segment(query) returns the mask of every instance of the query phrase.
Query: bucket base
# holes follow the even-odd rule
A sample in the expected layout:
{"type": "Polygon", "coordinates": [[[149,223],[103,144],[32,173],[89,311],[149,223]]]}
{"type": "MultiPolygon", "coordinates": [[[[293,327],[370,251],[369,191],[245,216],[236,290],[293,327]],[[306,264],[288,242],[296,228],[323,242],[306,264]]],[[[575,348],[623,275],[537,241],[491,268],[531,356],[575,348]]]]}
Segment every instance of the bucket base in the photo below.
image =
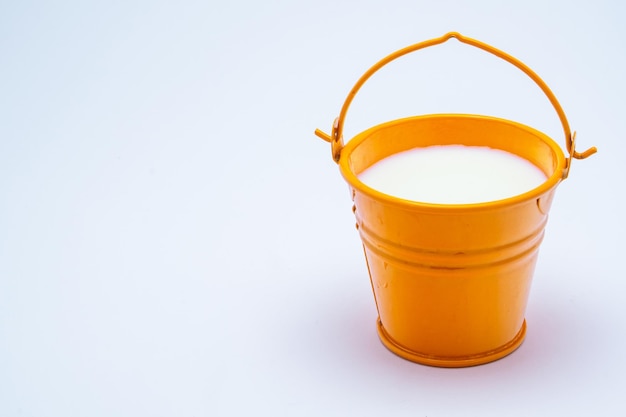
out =
{"type": "Polygon", "coordinates": [[[377,323],[377,329],[381,341],[390,351],[403,358],[417,363],[430,366],[451,368],[460,367],[467,367],[479,365],[495,361],[508,355],[517,349],[523,343],[526,333],[526,322],[525,319],[520,330],[512,340],[504,345],[494,350],[475,355],[455,357],[442,357],[427,355],[412,351],[396,343],[388,334],[384,328],[379,317],[377,323]]]}

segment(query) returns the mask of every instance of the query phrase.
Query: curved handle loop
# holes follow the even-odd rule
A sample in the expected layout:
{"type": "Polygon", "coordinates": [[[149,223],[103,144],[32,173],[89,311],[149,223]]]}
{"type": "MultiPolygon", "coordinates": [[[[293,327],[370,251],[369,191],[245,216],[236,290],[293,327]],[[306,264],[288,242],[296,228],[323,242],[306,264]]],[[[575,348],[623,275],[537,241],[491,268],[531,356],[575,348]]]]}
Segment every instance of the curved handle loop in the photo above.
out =
{"type": "Polygon", "coordinates": [[[366,81],[377,71],[390,62],[409,53],[445,42],[453,37],[463,43],[476,47],[492,54],[510,63],[518,68],[531,78],[543,91],[556,111],[560,120],[564,131],[566,147],[569,154],[567,160],[563,178],[567,178],[572,158],[584,159],[597,152],[596,148],[592,147],[581,153],[575,151],[575,131],[572,135],[567,118],[558,100],[544,81],[532,70],[519,60],[504,52],[480,41],[463,36],[456,32],[450,32],[441,37],[425,41],[406,47],[395,52],[382,59],[365,72],[355,84],[345,100],[339,116],[334,120],[331,136],[317,129],[314,134],[331,143],[333,159],[338,163],[343,145],[343,129],[346,115],[350,105],[357,93],[366,81]]]}

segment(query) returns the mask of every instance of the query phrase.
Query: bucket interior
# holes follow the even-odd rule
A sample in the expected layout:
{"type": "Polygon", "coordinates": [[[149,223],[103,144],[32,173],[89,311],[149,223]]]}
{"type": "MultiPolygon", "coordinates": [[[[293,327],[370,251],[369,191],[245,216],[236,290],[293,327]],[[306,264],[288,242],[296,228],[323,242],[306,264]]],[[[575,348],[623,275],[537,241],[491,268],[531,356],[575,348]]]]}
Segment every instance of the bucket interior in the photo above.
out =
{"type": "Polygon", "coordinates": [[[358,188],[362,188],[362,183],[356,178],[359,174],[377,162],[392,155],[415,148],[422,147],[448,145],[481,146],[506,151],[522,158],[534,164],[546,175],[547,179],[538,189],[550,188],[562,179],[562,171],[565,166],[565,158],[558,144],[544,134],[532,128],[512,121],[485,116],[467,115],[442,115],[418,116],[396,120],[375,126],[359,134],[349,141],[342,151],[340,167],[347,181],[358,188]]]}

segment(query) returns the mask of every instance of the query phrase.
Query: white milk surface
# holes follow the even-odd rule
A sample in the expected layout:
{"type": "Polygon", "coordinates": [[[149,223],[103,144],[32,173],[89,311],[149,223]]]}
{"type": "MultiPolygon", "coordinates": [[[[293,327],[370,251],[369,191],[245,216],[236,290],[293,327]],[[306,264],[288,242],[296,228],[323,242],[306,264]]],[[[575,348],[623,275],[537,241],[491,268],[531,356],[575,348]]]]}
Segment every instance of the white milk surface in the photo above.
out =
{"type": "Polygon", "coordinates": [[[500,200],[521,194],[531,190],[545,182],[547,177],[539,168],[525,159],[508,152],[487,147],[481,147],[456,145],[416,148],[390,156],[374,164],[358,176],[363,183],[383,193],[408,200],[428,203],[447,204],[468,204],[500,200]]]}

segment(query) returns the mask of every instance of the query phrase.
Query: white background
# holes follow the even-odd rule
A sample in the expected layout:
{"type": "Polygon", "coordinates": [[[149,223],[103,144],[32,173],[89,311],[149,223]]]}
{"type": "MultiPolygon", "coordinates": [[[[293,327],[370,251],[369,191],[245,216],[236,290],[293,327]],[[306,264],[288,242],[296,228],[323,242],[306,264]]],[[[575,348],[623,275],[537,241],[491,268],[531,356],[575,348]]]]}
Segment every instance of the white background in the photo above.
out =
{"type": "MultiPolygon", "coordinates": [[[[76,416],[387,415],[404,416],[625,415],[626,327],[624,236],[624,146],[626,6],[620,1],[257,1],[203,1],[1,2],[0,7],[0,416],[76,416]],[[521,348],[506,359],[471,369],[440,369],[417,365],[394,356],[379,343],[375,329],[376,311],[346,186],[330,156],[329,145],[312,134],[316,126],[328,132],[349,89],[370,65],[396,49],[449,32],[457,31],[507,51],[533,68],[554,90],[578,135],[579,151],[595,144],[600,152],[588,160],[575,162],[569,179],[559,187],[542,247],[527,312],[528,335],[521,348]]],[[[507,63],[453,40],[394,63],[372,79],[356,99],[346,122],[346,138],[373,124],[406,115],[442,112],[492,114],[535,126],[563,144],[558,118],[538,88],[507,63]]]]}

